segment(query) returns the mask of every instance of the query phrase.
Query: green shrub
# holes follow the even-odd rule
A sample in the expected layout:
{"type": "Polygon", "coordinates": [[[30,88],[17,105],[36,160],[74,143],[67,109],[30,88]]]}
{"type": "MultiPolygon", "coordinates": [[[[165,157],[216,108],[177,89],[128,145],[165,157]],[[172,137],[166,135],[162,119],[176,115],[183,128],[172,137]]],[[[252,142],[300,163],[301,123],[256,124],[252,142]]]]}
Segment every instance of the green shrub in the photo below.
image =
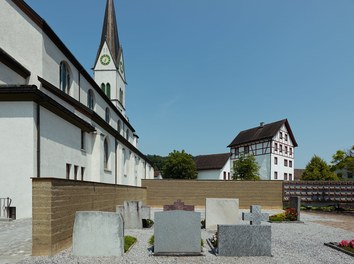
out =
{"type": "Polygon", "coordinates": [[[286,220],[285,213],[278,213],[280,214],[273,215],[272,214],[269,218],[270,221],[277,222],[284,221],[286,220]]]}
{"type": "Polygon", "coordinates": [[[148,241],[149,245],[153,246],[154,244],[154,235],[152,235],[148,241]]]}
{"type": "Polygon", "coordinates": [[[136,241],[137,239],[135,237],[129,236],[124,236],[124,252],[127,252],[130,248],[136,241]]]}

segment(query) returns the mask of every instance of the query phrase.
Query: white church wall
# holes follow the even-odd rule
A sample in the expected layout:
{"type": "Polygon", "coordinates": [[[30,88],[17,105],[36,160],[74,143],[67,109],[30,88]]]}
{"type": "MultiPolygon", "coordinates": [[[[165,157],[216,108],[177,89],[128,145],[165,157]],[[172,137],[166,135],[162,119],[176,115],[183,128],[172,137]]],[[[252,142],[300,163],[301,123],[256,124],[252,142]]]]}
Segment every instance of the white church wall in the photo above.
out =
{"type": "Polygon", "coordinates": [[[5,65],[0,62],[0,85],[3,84],[26,84],[26,80],[19,75],[15,72],[13,71],[5,65]]]}
{"type": "Polygon", "coordinates": [[[70,179],[74,179],[74,166],[80,166],[79,174],[82,167],[84,167],[87,173],[87,153],[84,153],[81,149],[81,130],[53,113],[41,107],[41,117],[40,121],[41,125],[41,177],[67,178],[66,168],[67,163],[71,166],[70,173],[70,179]]]}
{"type": "Polygon", "coordinates": [[[35,23],[20,11],[18,7],[9,0],[2,0],[0,3],[0,37],[0,47],[4,50],[26,68],[30,70],[31,72],[29,83],[38,84],[37,75],[41,76],[42,64],[42,38],[41,31],[35,23]],[[26,46],[24,47],[24,42],[26,46]]]}
{"type": "Polygon", "coordinates": [[[35,109],[36,105],[32,102],[0,102],[0,132],[1,130],[0,144],[3,155],[0,160],[0,197],[3,198],[9,197],[13,200],[11,205],[16,207],[17,218],[31,217],[32,213],[32,192],[31,177],[37,177],[35,149],[36,151],[36,130],[35,119],[36,113],[35,109]]]}

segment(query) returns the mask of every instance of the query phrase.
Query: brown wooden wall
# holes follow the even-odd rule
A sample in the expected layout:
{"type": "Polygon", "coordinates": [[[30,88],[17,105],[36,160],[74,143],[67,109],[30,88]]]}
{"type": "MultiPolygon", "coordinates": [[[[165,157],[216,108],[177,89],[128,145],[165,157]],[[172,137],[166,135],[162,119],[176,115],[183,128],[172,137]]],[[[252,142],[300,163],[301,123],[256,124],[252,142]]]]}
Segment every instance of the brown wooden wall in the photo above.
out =
{"type": "Polygon", "coordinates": [[[147,204],[151,206],[161,207],[164,205],[171,204],[178,199],[181,199],[185,204],[198,206],[199,207],[205,207],[205,198],[239,198],[240,208],[246,209],[255,204],[260,205],[264,208],[282,209],[283,205],[282,188],[282,181],[235,181],[203,180],[142,180],[142,186],[147,188],[147,204]]]}
{"type": "Polygon", "coordinates": [[[88,182],[59,179],[45,178],[32,178],[32,255],[36,256],[43,255],[53,255],[62,250],[69,247],[72,243],[72,234],[75,215],[75,211],[116,211],[116,205],[123,204],[124,200],[141,200],[146,204],[147,193],[145,188],[116,185],[88,182]]]}

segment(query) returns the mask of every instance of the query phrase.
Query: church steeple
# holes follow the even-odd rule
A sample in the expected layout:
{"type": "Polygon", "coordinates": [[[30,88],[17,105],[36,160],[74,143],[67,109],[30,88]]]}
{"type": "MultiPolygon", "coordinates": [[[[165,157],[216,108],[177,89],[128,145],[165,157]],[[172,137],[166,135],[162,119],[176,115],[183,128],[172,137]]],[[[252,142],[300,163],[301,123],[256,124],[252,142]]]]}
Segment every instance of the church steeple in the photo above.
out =
{"type": "Polygon", "coordinates": [[[122,50],[119,40],[117,23],[116,21],[116,17],[114,5],[114,1],[112,0],[107,0],[106,8],[105,13],[100,44],[96,58],[96,64],[99,57],[99,56],[104,45],[106,42],[112,57],[112,58],[116,67],[118,69],[120,57],[122,50]]]}
{"type": "Polygon", "coordinates": [[[125,99],[126,85],[124,65],[123,51],[119,41],[117,25],[114,4],[114,0],[107,0],[105,13],[100,43],[96,57],[94,69],[94,78],[96,82],[101,88],[107,96],[120,111],[125,115],[125,99]]]}

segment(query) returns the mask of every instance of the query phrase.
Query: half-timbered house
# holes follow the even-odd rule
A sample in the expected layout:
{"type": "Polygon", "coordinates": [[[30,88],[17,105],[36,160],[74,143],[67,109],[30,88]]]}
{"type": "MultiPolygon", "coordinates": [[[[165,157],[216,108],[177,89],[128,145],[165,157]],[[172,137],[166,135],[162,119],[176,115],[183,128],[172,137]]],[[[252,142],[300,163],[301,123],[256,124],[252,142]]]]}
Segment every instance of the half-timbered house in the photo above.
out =
{"type": "Polygon", "coordinates": [[[241,131],[229,145],[231,156],[231,163],[236,160],[242,155],[253,155],[255,158],[260,168],[259,172],[261,180],[294,180],[295,153],[294,149],[298,146],[288,121],[289,120],[285,119],[273,123],[267,124],[262,123],[258,126],[247,130],[241,131]]]}

